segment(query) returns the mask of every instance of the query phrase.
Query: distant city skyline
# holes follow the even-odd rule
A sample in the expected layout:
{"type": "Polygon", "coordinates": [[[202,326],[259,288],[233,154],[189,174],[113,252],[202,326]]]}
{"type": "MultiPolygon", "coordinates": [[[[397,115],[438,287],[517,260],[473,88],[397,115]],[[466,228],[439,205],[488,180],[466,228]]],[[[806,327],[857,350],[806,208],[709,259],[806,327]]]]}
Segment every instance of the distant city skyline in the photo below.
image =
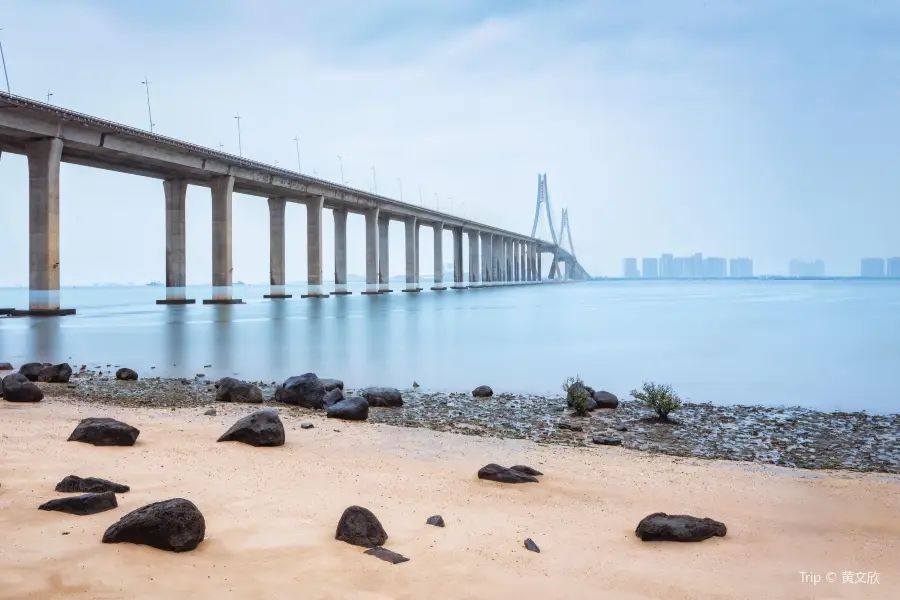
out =
{"type": "Polygon", "coordinates": [[[641,269],[638,268],[638,258],[630,257],[622,259],[622,276],[626,278],[641,278],[645,279],[662,278],[708,278],[753,277],[753,259],[743,257],[727,259],[720,257],[704,257],[702,253],[697,252],[689,256],[676,257],[672,254],[664,254],[660,257],[645,257],[640,260],[641,269]]]}

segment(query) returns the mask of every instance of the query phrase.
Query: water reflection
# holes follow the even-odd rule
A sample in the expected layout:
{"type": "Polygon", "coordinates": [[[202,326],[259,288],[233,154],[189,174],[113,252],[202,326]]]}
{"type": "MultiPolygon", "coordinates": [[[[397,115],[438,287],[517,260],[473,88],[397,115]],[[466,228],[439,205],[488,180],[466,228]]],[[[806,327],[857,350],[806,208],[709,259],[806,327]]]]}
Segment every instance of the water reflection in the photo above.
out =
{"type": "Polygon", "coordinates": [[[168,374],[173,375],[187,368],[185,364],[186,348],[185,331],[188,311],[184,306],[173,305],[165,307],[165,316],[166,322],[164,328],[166,339],[166,361],[162,369],[168,374]]]}
{"type": "Polygon", "coordinates": [[[55,363],[62,362],[58,355],[61,320],[57,318],[31,318],[30,354],[28,355],[34,358],[28,360],[34,360],[38,362],[50,362],[55,363]]]}
{"type": "Polygon", "coordinates": [[[290,362],[291,345],[285,342],[286,331],[288,324],[286,317],[286,301],[271,300],[268,307],[268,315],[269,319],[268,330],[269,339],[264,342],[269,348],[268,354],[273,373],[277,374],[276,381],[281,381],[287,378],[287,366],[290,362]]]}
{"type": "Polygon", "coordinates": [[[213,305],[214,314],[213,333],[212,338],[214,346],[213,351],[212,370],[222,376],[233,376],[232,359],[232,330],[236,325],[232,322],[234,311],[234,305],[213,305]]]}

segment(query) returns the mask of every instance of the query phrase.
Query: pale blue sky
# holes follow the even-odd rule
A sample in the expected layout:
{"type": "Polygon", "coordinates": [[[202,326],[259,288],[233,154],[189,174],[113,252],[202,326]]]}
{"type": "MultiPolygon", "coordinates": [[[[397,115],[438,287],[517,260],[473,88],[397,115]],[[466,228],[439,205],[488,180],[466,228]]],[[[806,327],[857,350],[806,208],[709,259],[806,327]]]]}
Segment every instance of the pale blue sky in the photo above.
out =
{"type": "MultiPolygon", "coordinates": [[[[758,272],[783,273],[790,258],[823,258],[832,274],[856,274],[861,256],[900,256],[900,0],[591,0],[585,1],[361,0],[168,0],[142,3],[111,0],[0,0],[0,27],[13,93],[41,99],[51,87],[59,105],[140,127],[147,123],[143,76],[151,78],[154,119],[159,133],[237,152],[234,114],[241,113],[245,156],[295,167],[294,135],[300,135],[303,169],[339,181],[339,153],[350,184],[368,188],[375,164],[379,191],[399,195],[397,176],[402,177],[404,197],[435,204],[435,192],[457,211],[516,231],[530,231],[538,172],[547,172],[555,209],[569,207],[577,254],[592,274],[619,275],[621,257],[664,253],[754,257],[758,272]]],[[[159,181],[65,165],[61,176],[62,284],[164,280],[163,192],[159,181]]],[[[24,158],[5,154],[0,161],[0,212],[5,220],[0,285],[27,284],[27,173],[24,158]]],[[[235,279],[259,283],[268,277],[268,217],[265,199],[235,196],[235,279]]],[[[210,281],[209,191],[192,187],[188,197],[188,282],[210,281]]],[[[304,213],[300,206],[288,210],[288,280],[305,278],[304,213]]],[[[350,218],[349,271],[363,272],[362,218],[350,218]]],[[[402,225],[392,228],[391,272],[403,273],[402,225]]],[[[422,230],[422,271],[431,271],[431,232],[422,230]]],[[[331,219],[327,215],[325,273],[332,272],[331,219]]]]}

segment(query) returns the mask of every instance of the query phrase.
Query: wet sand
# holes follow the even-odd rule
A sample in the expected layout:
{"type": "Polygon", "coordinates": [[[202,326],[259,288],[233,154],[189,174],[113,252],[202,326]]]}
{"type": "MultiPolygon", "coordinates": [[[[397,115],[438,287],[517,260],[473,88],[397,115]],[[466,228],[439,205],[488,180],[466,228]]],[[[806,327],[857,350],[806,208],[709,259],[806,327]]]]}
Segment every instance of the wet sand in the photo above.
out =
{"type": "Polygon", "coordinates": [[[203,416],[203,409],[143,409],[64,403],[50,399],[36,405],[0,404],[0,598],[163,598],[408,599],[455,598],[745,599],[900,598],[900,477],[804,471],[734,462],[705,461],[648,454],[621,448],[583,448],[545,445],[367,423],[350,423],[305,416],[316,428],[301,431],[299,421],[283,412],[288,442],[281,448],[258,448],[214,441],[247,407],[219,405],[217,416],[203,416]],[[102,545],[102,531],[131,509],[171,497],[184,497],[196,503],[206,517],[207,537],[196,551],[179,555],[130,544],[102,545]],[[132,486],[132,492],[118,495],[119,509],[85,517],[36,510],[38,505],[57,496],[54,485],[67,474],[102,477],[132,486]],[[729,535],[696,544],[642,543],[632,533],[639,519],[655,511],[708,516],[727,523],[729,535]],[[363,505],[376,513],[390,536],[385,546],[412,559],[394,566],[363,554],[363,549],[333,540],[335,525],[346,505],[363,505]],[[101,448],[65,441],[80,417],[113,416],[142,429],[136,446],[128,448],[101,448]],[[532,465],[545,473],[539,484],[507,485],[477,480],[475,472],[487,462],[532,465]],[[842,571],[879,572],[878,584],[841,584],[842,571]],[[431,514],[441,514],[448,525],[443,529],[424,525],[431,514]],[[820,584],[803,583],[800,571],[822,576],[820,584]],[[521,542],[533,537],[542,553],[530,553],[521,542]],[[835,584],[823,580],[828,571],[838,574],[835,584]]]}

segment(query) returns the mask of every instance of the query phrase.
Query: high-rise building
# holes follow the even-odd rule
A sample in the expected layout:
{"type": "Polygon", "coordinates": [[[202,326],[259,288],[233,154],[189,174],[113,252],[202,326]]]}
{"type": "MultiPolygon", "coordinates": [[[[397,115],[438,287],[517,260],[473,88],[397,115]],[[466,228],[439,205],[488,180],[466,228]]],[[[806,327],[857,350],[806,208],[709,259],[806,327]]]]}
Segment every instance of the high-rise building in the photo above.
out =
{"type": "Polygon", "coordinates": [[[637,267],[637,258],[624,258],[623,261],[623,276],[626,278],[640,278],[640,273],[637,267]]]}
{"type": "Polygon", "coordinates": [[[655,258],[643,258],[642,263],[642,278],[655,278],[659,277],[659,260],[655,258]]]}
{"type": "Polygon", "coordinates": [[[672,278],[680,278],[684,277],[684,258],[673,258],[672,267],[672,278]]]}
{"type": "Polygon", "coordinates": [[[806,262],[798,259],[792,259],[789,264],[789,276],[794,277],[825,277],[825,266],[823,261],[818,259],[810,262],[806,262]]]}
{"type": "Polygon", "coordinates": [[[727,276],[727,262],[725,258],[709,257],[703,260],[703,269],[702,276],[705,278],[723,278],[727,276]]]}
{"type": "Polygon", "coordinates": [[[886,271],[887,277],[894,278],[900,278],[900,257],[893,257],[887,259],[887,266],[886,271]]]}
{"type": "Polygon", "coordinates": [[[864,258],[861,260],[860,275],[862,277],[885,277],[885,261],[881,258],[864,258]]]}
{"type": "Polygon", "coordinates": [[[753,277],[753,261],[748,258],[734,258],[729,260],[729,277],[736,278],[746,278],[753,277]]]}
{"type": "Polygon", "coordinates": [[[676,276],[674,273],[674,258],[672,254],[662,254],[659,265],[659,276],[665,278],[671,278],[676,276]]]}
{"type": "Polygon", "coordinates": [[[693,277],[704,277],[704,261],[702,253],[695,253],[692,258],[693,266],[693,277]]]}

